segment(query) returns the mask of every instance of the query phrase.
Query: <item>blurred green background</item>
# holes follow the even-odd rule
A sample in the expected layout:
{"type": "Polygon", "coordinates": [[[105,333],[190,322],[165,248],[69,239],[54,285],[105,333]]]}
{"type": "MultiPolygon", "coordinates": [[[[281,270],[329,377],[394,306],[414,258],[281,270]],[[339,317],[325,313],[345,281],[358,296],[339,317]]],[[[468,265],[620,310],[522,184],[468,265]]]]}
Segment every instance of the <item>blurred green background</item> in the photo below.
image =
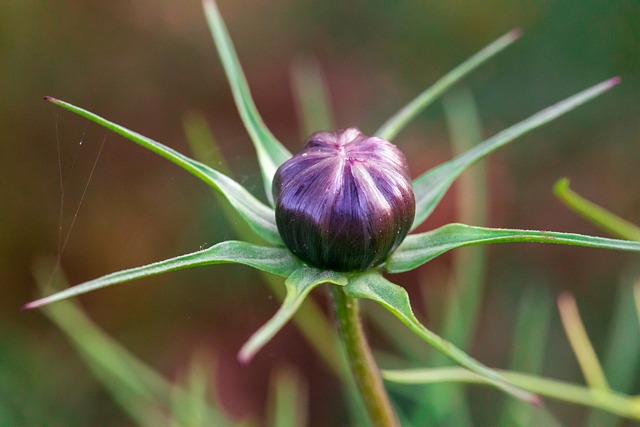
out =
{"type": "MultiPolygon", "coordinates": [[[[20,420],[26,425],[133,425],[95,380],[59,331],[40,312],[20,312],[21,305],[39,295],[30,269],[38,256],[57,256],[73,284],[110,272],[175,256],[235,236],[206,187],[159,157],[41,100],[45,94],[72,102],[186,153],[183,117],[190,110],[204,113],[237,179],[262,198],[262,188],[253,149],[236,111],[198,1],[95,2],[12,0],[0,3],[0,271],[0,407],[7,420],[20,420]],[[103,140],[105,144],[90,175],[103,140]]],[[[476,98],[486,137],[555,102],[611,76],[622,76],[621,86],[489,157],[489,225],[604,234],[567,211],[551,194],[552,184],[567,175],[577,191],[632,222],[640,223],[640,3],[631,1],[506,2],[330,1],[277,1],[220,1],[219,6],[234,41],[258,107],[269,128],[293,152],[302,144],[290,82],[292,61],[310,55],[318,60],[326,74],[338,127],[357,126],[370,133],[412,97],[476,51],[516,26],[524,30],[523,38],[463,82],[476,98]]],[[[179,377],[194,351],[203,350],[215,358],[215,387],[223,407],[236,418],[263,417],[269,378],[274,367],[288,365],[307,378],[312,426],[341,425],[346,412],[338,382],[292,326],[286,327],[249,366],[239,366],[234,356],[242,344],[278,307],[270,291],[251,269],[235,266],[216,266],[165,275],[90,294],[79,299],[96,322],[131,351],[170,378],[179,377]]],[[[532,288],[546,288],[553,294],[566,289],[575,294],[597,351],[606,352],[608,327],[618,285],[638,273],[638,255],[568,247],[517,244],[490,246],[486,289],[472,354],[490,366],[503,367],[512,350],[511,333],[519,299],[532,288]]],[[[413,177],[452,156],[440,103],[427,111],[395,140],[408,156],[413,177]]],[[[414,273],[398,277],[416,300],[442,298],[452,259],[445,255],[414,273]]],[[[582,381],[557,318],[553,315],[543,373],[557,378],[582,381]]],[[[479,393],[473,407],[479,425],[491,425],[493,412],[502,401],[498,392],[479,393]]],[[[450,194],[422,229],[456,221],[454,198],[450,194]]],[[[550,406],[562,419],[580,422],[583,409],[568,405],[550,406]]],[[[372,329],[374,347],[385,348],[389,344],[372,329]]],[[[419,315],[429,326],[430,312],[418,309],[419,315]]],[[[325,297],[318,291],[315,299],[326,309],[325,297]]],[[[632,392],[640,392],[637,378],[632,392]]]]}

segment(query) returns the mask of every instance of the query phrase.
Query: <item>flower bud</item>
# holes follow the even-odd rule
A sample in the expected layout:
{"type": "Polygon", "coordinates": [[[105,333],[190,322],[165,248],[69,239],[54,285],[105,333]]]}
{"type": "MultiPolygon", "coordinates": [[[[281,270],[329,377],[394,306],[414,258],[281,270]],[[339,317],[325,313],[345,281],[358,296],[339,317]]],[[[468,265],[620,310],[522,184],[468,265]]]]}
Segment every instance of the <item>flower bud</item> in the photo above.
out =
{"type": "Polygon", "coordinates": [[[390,252],[397,248],[406,236],[413,222],[415,210],[415,200],[405,156],[396,146],[381,138],[364,136],[356,127],[332,132],[319,132],[310,136],[301,152],[280,166],[274,177],[273,188],[277,227],[286,246],[298,257],[312,266],[340,271],[365,271],[382,263],[390,252]]]}

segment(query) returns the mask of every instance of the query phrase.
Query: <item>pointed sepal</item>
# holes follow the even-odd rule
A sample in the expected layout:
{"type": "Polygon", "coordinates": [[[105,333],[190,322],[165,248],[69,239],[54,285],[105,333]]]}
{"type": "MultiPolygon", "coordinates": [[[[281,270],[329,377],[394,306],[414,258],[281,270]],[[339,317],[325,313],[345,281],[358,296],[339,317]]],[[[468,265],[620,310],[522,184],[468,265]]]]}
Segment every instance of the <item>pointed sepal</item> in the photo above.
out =
{"type": "Polygon", "coordinates": [[[273,207],[273,202],[271,187],[274,174],[278,167],[292,156],[287,150],[272,134],[266,126],[258,112],[250,93],[246,79],[228,32],[214,0],[205,0],[203,4],[208,24],[233,94],[237,109],[255,147],[262,174],[266,196],[273,207]]]}
{"type": "Polygon", "coordinates": [[[524,120],[502,131],[459,156],[428,171],[413,181],[413,187],[416,199],[416,213],[412,230],[419,226],[433,211],[455,179],[467,168],[490,153],[532,130],[541,126],[572,110],[615,86],[620,82],[619,78],[615,77],[576,94],[543,110],[524,120]]]}
{"type": "Polygon", "coordinates": [[[397,273],[410,271],[444,253],[455,248],[477,244],[531,242],[561,244],[598,248],[640,252],[640,242],[606,238],[570,233],[529,230],[476,227],[462,224],[452,223],[428,232],[408,236],[400,246],[388,259],[385,265],[386,270],[391,273],[397,273]]]}
{"type": "Polygon", "coordinates": [[[226,263],[244,264],[279,276],[287,277],[303,264],[286,249],[260,246],[238,241],[225,241],[203,250],[143,266],[115,272],[64,290],[47,297],[39,299],[24,305],[23,309],[33,309],[57,301],[73,297],[105,287],[163,273],[204,265],[226,263]]]}
{"type": "Polygon", "coordinates": [[[321,270],[306,266],[302,266],[291,274],[285,282],[286,290],[286,296],[280,308],[270,320],[251,336],[249,340],[244,344],[238,355],[239,362],[248,363],[258,351],[272,339],[284,326],[293,316],[305,299],[314,288],[324,283],[330,283],[343,286],[347,285],[347,278],[342,274],[328,270],[321,270]]]}
{"type": "Polygon", "coordinates": [[[91,112],[66,102],[50,97],[44,97],[49,101],[102,126],[163,157],[197,177],[221,193],[230,203],[256,233],[267,242],[275,244],[282,244],[275,221],[275,215],[274,211],[256,198],[241,185],[232,179],[208,166],[192,159],[160,143],[112,122],[91,112]]]}
{"type": "Polygon", "coordinates": [[[389,119],[376,131],[374,135],[390,141],[412,120],[422,111],[426,108],[441,95],[472,71],[520,38],[521,33],[521,29],[513,29],[472,56],[454,69],[449,72],[411,101],[389,119]]]}
{"type": "Polygon", "coordinates": [[[413,314],[408,295],[405,289],[387,280],[380,273],[374,272],[361,275],[350,280],[344,291],[349,296],[355,298],[364,298],[372,300],[378,303],[394,315],[412,331],[423,340],[437,349],[459,364],[486,379],[489,383],[521,400],[533,404],[539,404],[540,400],[536,395],[517,388],[511,384],[495,371],[480,363],[452,344],[426,328],[413,314]]]}

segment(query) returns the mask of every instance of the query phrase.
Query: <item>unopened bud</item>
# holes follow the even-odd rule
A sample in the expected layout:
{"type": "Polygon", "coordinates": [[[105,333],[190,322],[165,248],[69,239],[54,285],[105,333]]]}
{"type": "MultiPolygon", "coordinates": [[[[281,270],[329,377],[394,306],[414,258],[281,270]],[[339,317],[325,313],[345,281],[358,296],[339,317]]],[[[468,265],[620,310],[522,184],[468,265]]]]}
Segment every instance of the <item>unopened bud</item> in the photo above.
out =
{"type": "Polygon", "coordinates": [[[405,156],[396,146],[381,138],[364,136],[356,127],[332,132],[319,132],[310,136],[301,152],[280,166],[275,175],[273,185],[277,226],[280,234],[287,247],[298,257],[312,266],[346,272],[351,271],[365,271],[382,263],[385,259],[405,238],[413,222],[415,210],[415,200],[405,156]]]}

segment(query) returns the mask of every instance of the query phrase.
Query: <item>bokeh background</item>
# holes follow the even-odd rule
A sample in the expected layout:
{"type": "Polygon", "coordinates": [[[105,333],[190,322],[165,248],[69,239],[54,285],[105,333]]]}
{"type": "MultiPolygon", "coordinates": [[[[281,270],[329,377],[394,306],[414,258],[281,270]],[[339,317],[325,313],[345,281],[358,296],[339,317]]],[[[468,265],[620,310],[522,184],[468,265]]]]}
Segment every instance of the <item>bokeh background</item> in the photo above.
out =
{"type": "MultiPolygon", "coordinates": [[[[72,102],[186,153],[184,114],[195,111],[204,114],[237,179],[262,198],[262,188],[252,147],[234,106],[198,1],[139,0],[134,2],[10,1],[0,2],[0,147],[0,407],[6,419],[31,425],[134,425],[94,378],[62,334],[39,312],[21,312],[19,306],[39,295],[31,270],[39,256],[58,256],[71,283],[192,251],[235,236],[208,189],[193,177],[131,143],[41,100],[45,94],[72,102]]],[[[303,142],[291,89],[291,63],[306,55],[317,59],[325,73],[338,127],[356,126],[369,133],[418,92],[491,41],[517,26],[525,32],[521,40],[467,78],[462,84],[474,94],[486,137],[565,97],[612,76],[622,76],[621,86],[490,156],[486,164],[489,171],[489,225],[604,234],[569,212],[552,194],[552,183],[566,175],[577,191],[632,222],[640,223],[640,3],[631,1],[504,2],[500,1],[443,2],[383,1],[318,2],[285,0],[269,1],[220,1],[220,8],[232,36],[260,112],[273,133],[293,152],[303,142]]],[[[293,326],[286,327],[249,366],[239,366],[234,357],[241,345],[278,307],[270,290],[251,269],[237,266],[215,266],[159,276],[87,295],[79,299],[91,317],[120,343],[169,378],[178,378],[196,349],[211,356],[221,406],[235,418],[262,418],[271,371],[286,364],[307,380],[312,425],[342,425],[346,412],[338,382],[293,326]]],[[[529,288],[544,287],[553,295],[565,290],[575,294],[597,350],[606,351],[608,327],[618,286],[637,270],[638,255],[568,247],[517,244],[491,246],[481,315],[477,324],[472,354],[491,366],[502,367],[512,350],[510,337],[518,301],[529,288]]],[[[414,176],[452,156],[441,104],[436,102],[395,140],[410,160],[414,176]]],[[[451,256],[443,256],[415,273],[397,277],[416,299],[441,298],[446,288],[451,256]]],[[[544,373],[564,380],[582,381],[556,315],[552,318],[544,373]]],[[[491,425],[491,414],[503,400],[492,391],[474,409],[478,425],[491,425]]],[[[424,229],[457,220],[454,199],[448,195],[424,229]]],[[[576,426],[584,412],[572,405],[555,405],[553,411],[576,426]]],[[[389,344],[373,330],[374,347],[383,348],[389,344]]],[[[327,310],[325,295],[316,291],[317,304],[327,310]]],[[[418,308],[419,317],[429,324],[430,312],[418,308]]]]}

